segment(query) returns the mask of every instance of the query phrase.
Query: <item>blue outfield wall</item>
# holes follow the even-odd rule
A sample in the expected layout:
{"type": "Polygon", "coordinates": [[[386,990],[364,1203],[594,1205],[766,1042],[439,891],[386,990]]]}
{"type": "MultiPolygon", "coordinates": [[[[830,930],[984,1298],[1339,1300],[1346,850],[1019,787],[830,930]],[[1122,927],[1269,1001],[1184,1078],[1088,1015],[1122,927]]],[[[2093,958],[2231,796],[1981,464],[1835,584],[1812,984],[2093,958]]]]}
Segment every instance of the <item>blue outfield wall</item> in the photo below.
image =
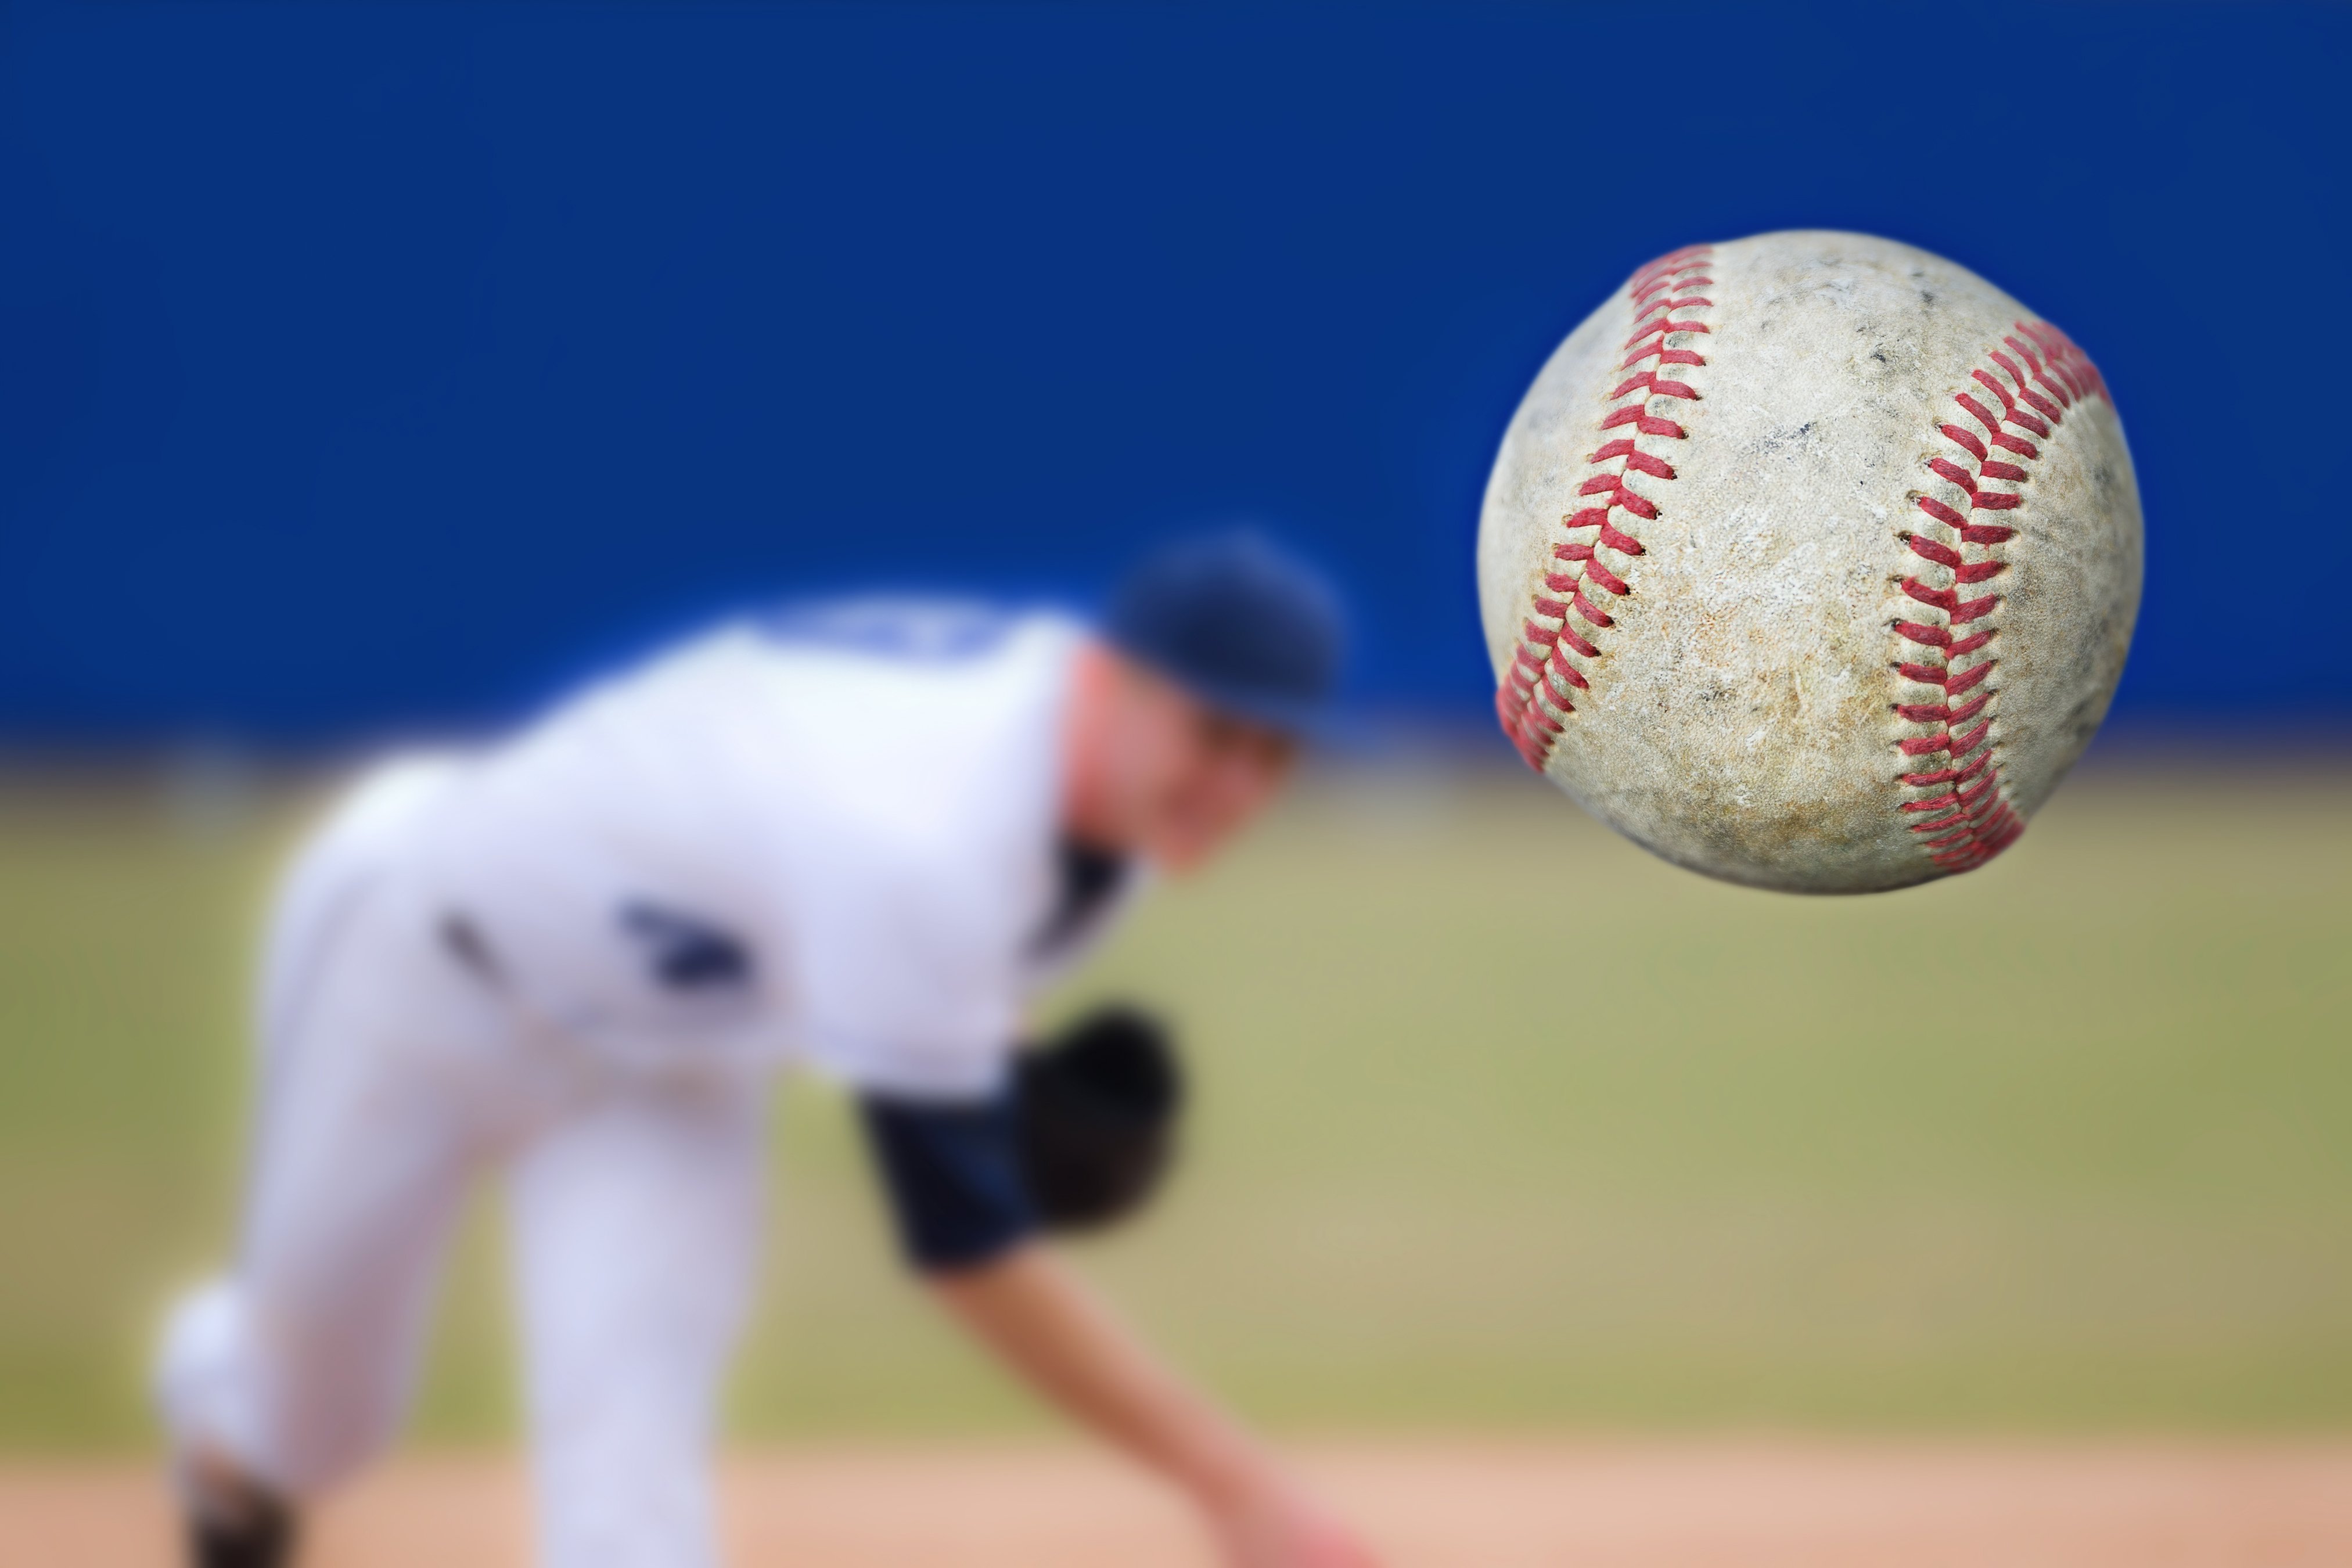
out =
{"type": "Polygon", "coordinates": [[[1561,334],[1641,261],[1684,242],[1801,225],[1876,230],[1954,257],[2062,324],[2103,366],[2137,449],[2150,523],[2149,593],[2119,712],[2142,722],[2346,726],[2344,425],[2326,389],[2336,300],[2347,293],[2352,8],[2246,5],[1684,6],[283,5],[14,5],[0,29],[0,742],[127,741],[200,731],[258,742],[318,741],[509,710],[609,654],[744,597],[880,580],[1086,596],[1144,539],[1201,516],[1268,516],[1339,565],[1360,610],[1360,700],[1474,722],[1487,702],[1469,563],[1477,501],[1493,444],[1525,384],[1561,334]]]}

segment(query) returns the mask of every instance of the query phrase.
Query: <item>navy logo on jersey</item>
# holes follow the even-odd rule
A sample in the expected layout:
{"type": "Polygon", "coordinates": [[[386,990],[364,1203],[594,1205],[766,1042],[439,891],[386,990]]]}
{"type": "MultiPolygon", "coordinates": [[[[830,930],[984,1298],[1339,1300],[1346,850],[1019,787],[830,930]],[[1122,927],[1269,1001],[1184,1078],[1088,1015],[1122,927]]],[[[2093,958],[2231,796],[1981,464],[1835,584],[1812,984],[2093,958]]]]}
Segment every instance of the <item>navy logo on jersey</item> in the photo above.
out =
{"type": "Polygon", "coordinates": [[[752,953],[736,935],[702,917],[642,900],[625,903],[619,914],[620,925],[644,948],[655,982],[663,988],[675,991],[701,992],[739,988],[750,984],[753,970],[752,953]]]}
{"type": "Polygon", "coordinates": [[[997,606],[969,601],[884,596],[784,606],[760,618],[758,626],[772,639],[898,659],[951,662],[978,658],[995,650],[1011,633],[1014,618],[997,606]]]}

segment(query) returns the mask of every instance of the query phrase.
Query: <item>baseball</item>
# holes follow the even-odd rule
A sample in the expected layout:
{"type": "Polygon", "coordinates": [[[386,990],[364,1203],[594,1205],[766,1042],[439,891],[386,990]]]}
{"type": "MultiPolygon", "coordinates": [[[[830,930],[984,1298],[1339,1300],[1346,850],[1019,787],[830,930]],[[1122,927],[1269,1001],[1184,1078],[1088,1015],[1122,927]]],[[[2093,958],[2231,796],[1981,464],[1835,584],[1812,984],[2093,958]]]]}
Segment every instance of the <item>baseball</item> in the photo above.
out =
{"type": "Polygon", "coordinates": [[[1785,232],[1678,250],[1643,268],[1571,333],[1542,369],[1508,426],[1484,498],[1476,569],[1502,725],[1527,761],[1610,826],[1673,862],[1740,883],[1814,893],[1890,889],[1978,868],[2014,841],[2095,733],[2123,669],[2143,575],[2141,508],[2123,429],[2097,368],[2060,330],[1961,266],[1894,241],[1853,233],[1785,232]]]}

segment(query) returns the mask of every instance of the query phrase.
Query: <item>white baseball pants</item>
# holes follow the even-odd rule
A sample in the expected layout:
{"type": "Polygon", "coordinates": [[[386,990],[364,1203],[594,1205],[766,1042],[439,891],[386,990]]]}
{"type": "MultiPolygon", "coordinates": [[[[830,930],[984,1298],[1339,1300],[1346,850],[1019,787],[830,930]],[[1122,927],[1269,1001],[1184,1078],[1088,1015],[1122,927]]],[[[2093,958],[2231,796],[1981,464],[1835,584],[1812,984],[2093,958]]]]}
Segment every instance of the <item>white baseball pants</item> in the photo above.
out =
{"type": "Polygon", "coordinates": [[[540,1561],[549,1568],[698,1568],[716,1560],[707,1475],[716,1392],[748,1300],[761,1223],[765,1078],[672,1079],[618,1072],[535,1032],[443,947],[432,891],[404,871],[402,846],[446,784],[446,768],[419,762],[386,769],[355,794],[297,864],[276,912],[263,983],[261,1094],[242,1230],[233,1269],[182,1301],[165,1331],[159,1390],[175,1444],[206,1446],[288,1497],[314,1497],[387,1445],[404,1410],[445,1244],[472,1182],[506,1173],[539,1512],[540,1561]]]}

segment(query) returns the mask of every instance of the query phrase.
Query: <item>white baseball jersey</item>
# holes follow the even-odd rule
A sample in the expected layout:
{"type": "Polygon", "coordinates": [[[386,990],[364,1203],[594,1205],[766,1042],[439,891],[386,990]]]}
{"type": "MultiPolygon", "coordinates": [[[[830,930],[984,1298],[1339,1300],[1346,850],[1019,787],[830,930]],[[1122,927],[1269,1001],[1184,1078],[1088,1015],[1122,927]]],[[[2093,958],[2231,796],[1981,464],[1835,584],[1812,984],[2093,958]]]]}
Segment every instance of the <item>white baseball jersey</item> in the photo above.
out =
{"type": "Polygon", "coordinates": [[[1054,615],[1009,616],[965,606],[874,602],[736,623],[588,693],[462,772],[423,837],[429,881],[446,896],[452,937],[543,1024],[614,1058],[664,1070],[800,1059],[862,1088],[945,1097],[986,1091],[999,1080],[1027,997],[1101,926],[1040,951],[1056,900],[1061,725],[1080,627],[1054,615]]]}

